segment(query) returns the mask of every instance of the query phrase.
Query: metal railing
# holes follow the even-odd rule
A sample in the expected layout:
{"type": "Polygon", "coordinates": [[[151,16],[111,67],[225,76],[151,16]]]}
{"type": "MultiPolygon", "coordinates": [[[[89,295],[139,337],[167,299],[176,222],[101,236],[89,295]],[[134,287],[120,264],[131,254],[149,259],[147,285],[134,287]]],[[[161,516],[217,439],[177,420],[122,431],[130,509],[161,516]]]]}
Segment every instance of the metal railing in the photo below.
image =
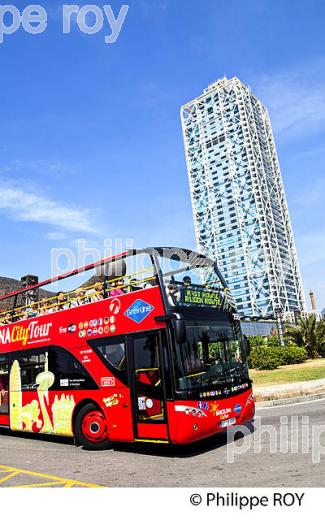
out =
{"type": "Polygon", "coordinates": [[[23,320],[45,315],[77,307],[105,299],[145,289],[154,286],[153,281],[156,283],[156,279],[153,268],[151,268],[105,281],[98,281],[92,285],[78,288],[68,292],[61,291],[54,295],[48,298],[43,298],[37,301],[30,302],[29,304],[13,308],[13,309],[0,312],[0,326],[23,320]],[[141,279],[138,277],[144,275],[141,279]]]}

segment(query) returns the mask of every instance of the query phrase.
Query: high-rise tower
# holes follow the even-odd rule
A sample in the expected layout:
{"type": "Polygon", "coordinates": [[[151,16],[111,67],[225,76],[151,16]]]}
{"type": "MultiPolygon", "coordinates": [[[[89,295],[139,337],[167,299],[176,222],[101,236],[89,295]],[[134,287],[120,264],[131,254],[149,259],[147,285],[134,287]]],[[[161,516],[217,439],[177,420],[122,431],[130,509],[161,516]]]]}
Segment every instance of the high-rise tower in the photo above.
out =
{"type": "Polygon", "coordinates": [[[305,300],[289,213],[270,121],[266,108],[238,78],[225,78],[213,83],[197,98],[182,107],[181,115],[197,245],[199,250],[215,258],[229,285],[236,302],[239,314],[250,316],[273,316],[278,308],[289,317],[296,310],[305,310],[305,300]]]}

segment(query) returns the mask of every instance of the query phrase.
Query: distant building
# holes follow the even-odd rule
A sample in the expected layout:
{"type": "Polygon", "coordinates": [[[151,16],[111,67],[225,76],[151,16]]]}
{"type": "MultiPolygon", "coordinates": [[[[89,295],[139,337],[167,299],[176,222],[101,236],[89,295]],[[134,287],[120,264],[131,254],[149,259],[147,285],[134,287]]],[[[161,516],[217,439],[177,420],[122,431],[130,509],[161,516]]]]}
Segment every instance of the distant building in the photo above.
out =
{"type": "Polygon", "coordinates": [[[315,315],[317,320],[318,321],[322,319],[322,312],[319,310],[318,310],[315,296],[313,291],[312,288],[309,292],[309,295],[311,304],[311,308],[312,310],[307,314],[311,315],[315,315]]]}
{"type": "Polygon", "coordinates": [[[267,337],[275,333],[277,334],[277,327],[275,321],[265,321],[261,320],[257,321],[251,321],[241,321],[241,326],[243,334],[247,336],[262,336],[267,337]]]}
{"type": "Polygon", "coordinates": [[[224,78],[212,84],[198,97],[181,107],[181,115],[197,245],[198,250],[215,258],[232,292],[240,315],[266,317],[275,315],[275,310],[281,308],[284,319],[294,319],[294,311],[306,309],[305,299],[287,203],[270,121],[267,110],[247,86],[235,77],[231,79],[224,78]]]}
{"type": "Polygon", "coordinates": [[[317,311],[317,307],[316,300],[314,293],[312,289],[310,289],[309,294],[311,305],[311,307],[312,311],[316,312],[317,311]]]}

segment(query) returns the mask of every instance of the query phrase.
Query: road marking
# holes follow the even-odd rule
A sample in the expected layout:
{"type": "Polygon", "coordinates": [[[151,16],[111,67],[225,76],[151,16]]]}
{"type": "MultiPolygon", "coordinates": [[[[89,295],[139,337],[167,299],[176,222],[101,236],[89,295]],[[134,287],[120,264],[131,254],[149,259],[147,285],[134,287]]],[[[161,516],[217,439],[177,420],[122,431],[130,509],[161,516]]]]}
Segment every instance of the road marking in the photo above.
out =
{"type": "Polygon", "coordinates": [[[319,399],[307,400],[295,403],[281,404],[268,406],[260,407],[256,407],[256,411],[261,410],[271,410],[275,408],[291,406],[296,406],[306,404],[314,403],[318,402],[323,401],[325,400],[325,398],[323,398],[319,399]]]}
{"type": "Polygon", "coordinates": [[[8,480],[12,478],[18,474],[19,474],[19,471],[15,471],[11,472],[8,472],[10,473],[6,476],[0,479],[0,484],[7,481],[8,480]]]}
{"type": "Polygon", "coordinates": [[[37,483],[17,485],[7,486],[10,487],[17,487],[21,488],[30,487],[36,487],[55,486],[57,485],[66,488],[77,487],[96,488],[100,488],[105,487],[99,485],[68,479],[46,474],[44,474],[12,467],[8,466],[0,465],[0,471],[1,475],[7,473],[7,475],[0,478],[0,485],[19,475],[25,475],[31,477],[38,477],[46,481],[37,483]]]}
{"type": "MultiPolygon", "coordinates": [[[[34,488],[51,486],[60,485],[63,483],[59,482],[50,481],[50,482],[41,483],[33,484],[29,484],[17,486],[11,486],[9,487],[18,488],[34,488]]],[[[63,486],[66,487],[68,486],[63,486]]]]}
{"type": "Polygon", "coordinates": [[[134,438],[135,442],[153,443],[168,444],[169,444],[169,442],[168,440],[164,440],[146,439],[142,439],[134,438]]]}

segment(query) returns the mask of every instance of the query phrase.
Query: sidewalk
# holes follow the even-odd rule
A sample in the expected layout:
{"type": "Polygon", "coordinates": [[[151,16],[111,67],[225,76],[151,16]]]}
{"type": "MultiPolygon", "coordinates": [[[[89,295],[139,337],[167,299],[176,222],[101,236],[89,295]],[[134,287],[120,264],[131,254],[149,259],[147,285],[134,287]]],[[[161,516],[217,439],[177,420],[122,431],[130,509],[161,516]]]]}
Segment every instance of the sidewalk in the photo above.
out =
{"type": "Polygon", "coordinates": [[[280,384],[269,386],[262,386],[254,388],[253,387],[256,404],[262,406],[268,406],[298,402],[315,398],[325,397],[325,379],[317,379],[319,380],[314,380],[294,383],[280,384]]]}

